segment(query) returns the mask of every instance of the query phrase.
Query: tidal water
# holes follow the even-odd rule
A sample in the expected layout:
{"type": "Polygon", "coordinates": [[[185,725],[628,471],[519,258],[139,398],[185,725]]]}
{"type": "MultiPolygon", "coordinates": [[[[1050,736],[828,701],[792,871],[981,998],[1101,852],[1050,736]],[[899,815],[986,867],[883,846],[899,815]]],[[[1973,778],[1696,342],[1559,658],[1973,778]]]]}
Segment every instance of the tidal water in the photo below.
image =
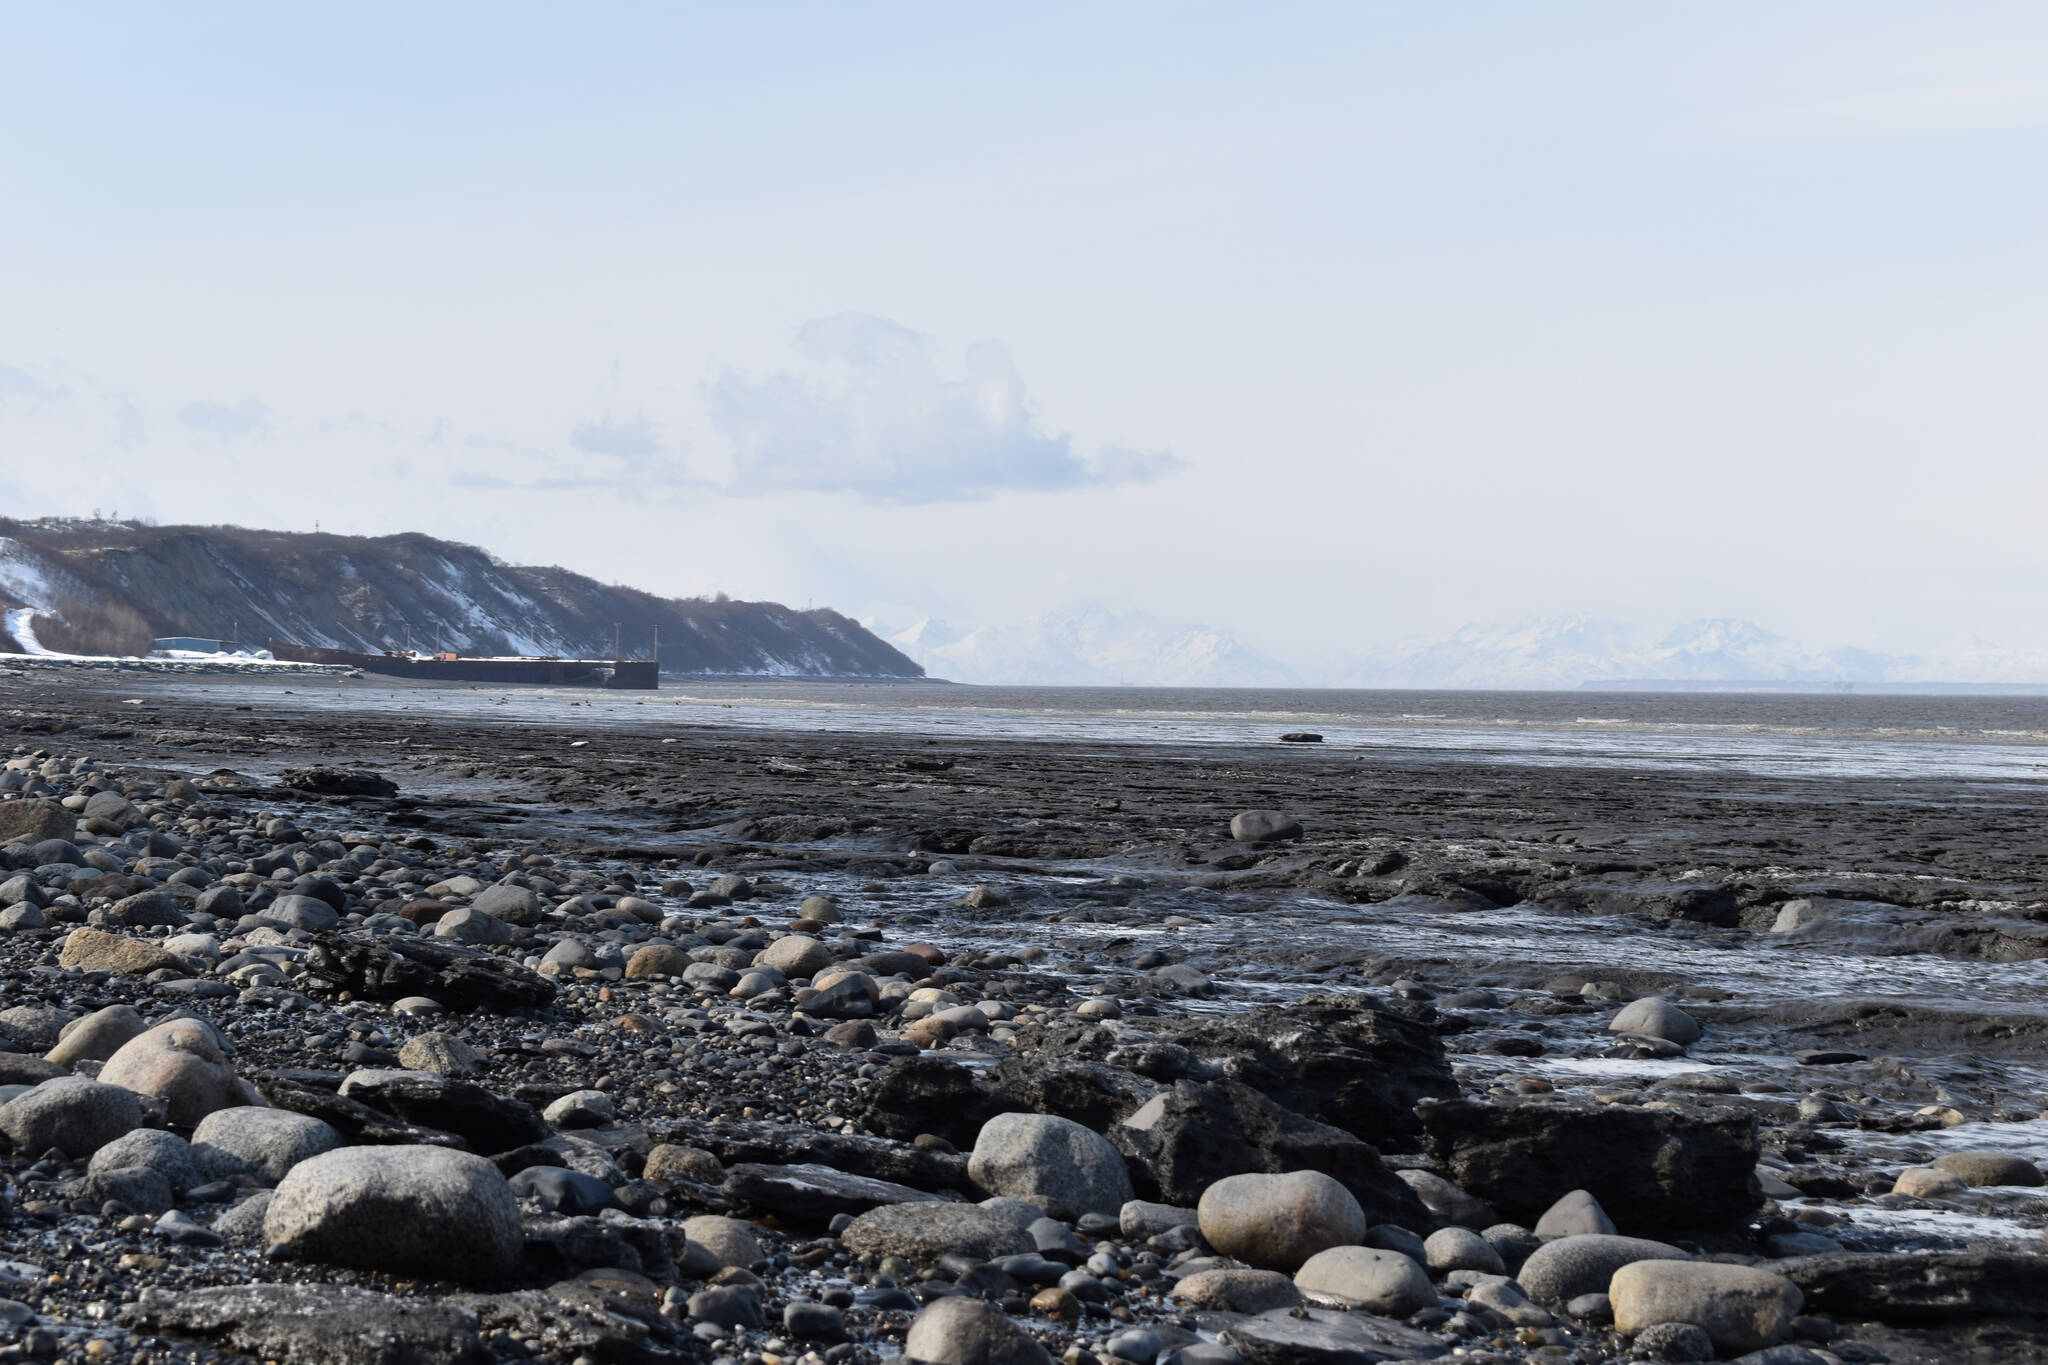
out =
{"type": "Polygon", "coordinates": [[[1404,751],[1493,763],[1721,770],[1782,777],[1941,777],[2022,781],[2048,781],[2048,697],[1999,695],[1717,694],[1683,693],[1093,688],[685,680],[650,694],[590,690],[320,683],[293,679],[290,687],[190,682],[176,684],[181,696],[210,691],[238,704],[329,711],[372,709],[431,717],[486,716],[516,723],[645,731],[715,727],[1170,746],[1269,745],[1291,730],[1321,733],[1325,749],[1391,754],[1404,751]]]}

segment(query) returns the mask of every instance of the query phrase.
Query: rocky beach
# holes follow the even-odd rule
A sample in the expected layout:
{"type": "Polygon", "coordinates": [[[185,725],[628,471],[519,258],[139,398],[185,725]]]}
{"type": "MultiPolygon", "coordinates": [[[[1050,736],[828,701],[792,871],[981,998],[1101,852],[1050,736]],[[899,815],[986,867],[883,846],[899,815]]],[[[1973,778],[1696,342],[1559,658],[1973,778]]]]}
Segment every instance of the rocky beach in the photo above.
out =
{"type": "Polygon", "coordinates": [[[918,1360],[964,1365],[1366,1365],[1374,1361],[2020,1362],[2048,1358],[2048,863],[2039,765],[1626,763],[1587,748],[1520,763],[1466,750],[1327,744],[1277,723],[1226,744],[745,723],[565,694],[414,693],[301,675],[219,681],[40,667],[0,675],[0,1360],[429,1362],[677,1360],[772,1365],[918,1360]]]}

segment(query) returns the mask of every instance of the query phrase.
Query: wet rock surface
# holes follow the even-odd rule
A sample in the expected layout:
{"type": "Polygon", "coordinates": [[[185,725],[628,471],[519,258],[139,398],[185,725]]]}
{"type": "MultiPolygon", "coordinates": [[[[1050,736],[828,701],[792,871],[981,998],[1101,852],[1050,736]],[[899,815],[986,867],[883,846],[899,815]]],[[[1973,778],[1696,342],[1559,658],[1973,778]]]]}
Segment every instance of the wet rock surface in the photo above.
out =
{"type": "Polygon", "coordinates": [[[2048,802],[2025,785],[1646,774],[1618,793],[1610,772],[1388,757],[1366,791],[1322,777],[1357,762],[1329,744],[1252,754],[962,740],[908,763],[901,736],[594,730],[293,708],[271,692],[104,694],[0,678],[0,723],[18,731],[0,794],[0,1359],[450,1361],[691,1359],[745,1365],[833,1365],[895,1357],[1112,1365],[1626,1358],[1634,1348],[1801,1362],[2039,1359],[2048,1120],[2048,898],[2032,848],[2048,802]]]}

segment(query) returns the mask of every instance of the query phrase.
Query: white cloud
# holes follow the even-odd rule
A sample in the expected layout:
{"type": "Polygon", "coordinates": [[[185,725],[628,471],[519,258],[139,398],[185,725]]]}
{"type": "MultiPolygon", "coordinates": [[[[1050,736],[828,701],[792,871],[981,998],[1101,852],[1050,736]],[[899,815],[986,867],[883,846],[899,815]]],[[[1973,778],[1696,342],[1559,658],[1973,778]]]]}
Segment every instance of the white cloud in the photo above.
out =
{"type": "Polygon", "coordinates": [[[732,493],[799,491],[852,493],[877,502],[914,503],[975,499],[1000,491],[1053,491],[1157,479],[1182,466],[1177,457],[1112,448],[1084,457],[1069,434],[1046,431],[1005,348],[993,341],[975,342],[953,361],[935,339],[887,319],[847,312],[804,324],[795,338],[806,369],[754,379],[731,373],[706,386],[705,400],[712,425],[732,446],[732,493]]]}
{"type": "Polygon", "coordinates": [[[661,452],[661,443],[659,429],[643,415],[616,421],[608,414],[599,420],[578,423],[572,430],[570,443],[574,448],[589,453],[631,459],[643,459],[661,452]]]}
{"type": "Polygon", "coordinates": [[[246,400],[235,405],[204,401],[188,403],[180,411],[179,420],[189,429],[226,440],[234,440],[268,431],[272,424],[272,414],[267,406],[253,400],[246,400]]]}

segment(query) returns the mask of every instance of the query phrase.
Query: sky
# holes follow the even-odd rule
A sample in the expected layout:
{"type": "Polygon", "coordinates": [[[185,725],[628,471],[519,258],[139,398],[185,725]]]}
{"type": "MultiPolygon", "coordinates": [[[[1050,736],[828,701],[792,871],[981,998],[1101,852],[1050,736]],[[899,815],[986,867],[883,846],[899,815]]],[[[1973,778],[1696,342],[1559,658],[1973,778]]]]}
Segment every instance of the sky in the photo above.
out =
{"type": "Polygon", "coordinates": [[[0,509],[382,534],[417,529],[665,593],[777,598],[905,625],[929,614],[966,626],[1100,605],[1216,627],[1282,657],[1448,631],[1467,621],[1587,612],[1637,621],[1738,615],[1821,643],[1913,650],[1969,634],[2021,648],[2048,645],[2048,8],[2035,3],[1127,4],[966,5],[0,5],[0,509]]]}

